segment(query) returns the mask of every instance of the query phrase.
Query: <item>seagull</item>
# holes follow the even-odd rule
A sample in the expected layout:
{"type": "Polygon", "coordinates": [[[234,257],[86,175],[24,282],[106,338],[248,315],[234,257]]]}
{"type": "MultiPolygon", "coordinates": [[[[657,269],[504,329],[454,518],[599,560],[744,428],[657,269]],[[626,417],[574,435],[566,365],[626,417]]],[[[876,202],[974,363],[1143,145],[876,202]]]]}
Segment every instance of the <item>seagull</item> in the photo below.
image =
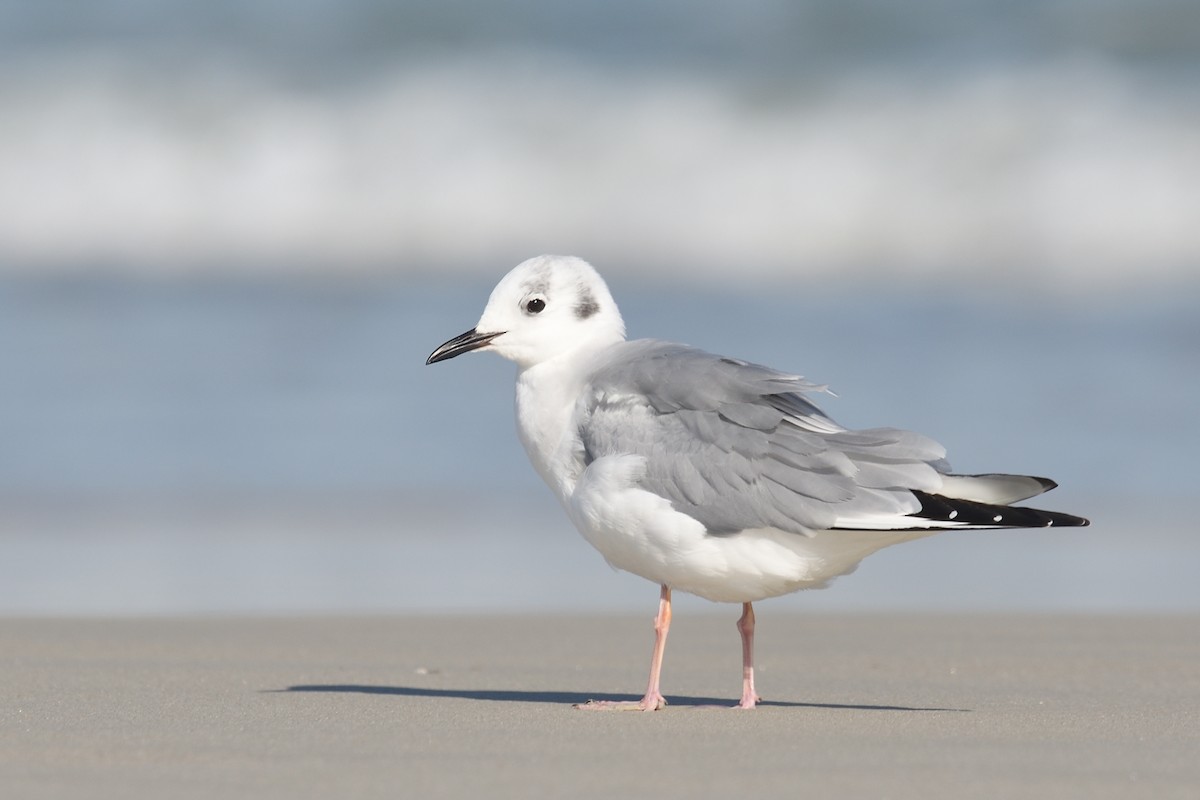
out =
{"type": "Polygon", "coordinates": [[[1022,475],[953,473],[941,445],[922,434],[891,428],[848,429],[833,421],[809,397],[828,389],[796,375],[664,340],[626,340],[624,322],[604,280],[590,264],[576,257],[544,255],[520,263],[496,285],[476,326],[439,346],[426,360],[429,365],[472,351],[491,351],[516,363],[516,412],[519,437],[532,463],[582,535],[613,566],[661,585],[649,682],[640,702],[590,701],[579,708],[657,710],[667,705],[659,686],[674,590],[715,601],[741,604],[742,692],[737,708],[752,709],[759,703],[753,672],[754,602],[804,589],[824,588],[833,578],[852,572],[863,558],[885,547],[949,530],[1085,526],[1089,520],[1067,514],[1011,505],[1056,487],[1050,479],[1022,475]]]}

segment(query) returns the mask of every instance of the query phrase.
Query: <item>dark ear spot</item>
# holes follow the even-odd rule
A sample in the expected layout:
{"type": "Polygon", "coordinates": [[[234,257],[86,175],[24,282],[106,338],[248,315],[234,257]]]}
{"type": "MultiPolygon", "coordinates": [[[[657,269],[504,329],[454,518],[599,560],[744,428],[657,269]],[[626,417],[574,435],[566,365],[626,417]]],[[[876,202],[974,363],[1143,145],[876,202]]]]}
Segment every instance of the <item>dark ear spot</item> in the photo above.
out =
{"type": "Polygon", "coordinates": [[[591,294],[585,291],[582,295],[578,304],[574,309],[577,317],[582,320],[586,319],[593,315],[599,311],[599,306],[591,294]]]}

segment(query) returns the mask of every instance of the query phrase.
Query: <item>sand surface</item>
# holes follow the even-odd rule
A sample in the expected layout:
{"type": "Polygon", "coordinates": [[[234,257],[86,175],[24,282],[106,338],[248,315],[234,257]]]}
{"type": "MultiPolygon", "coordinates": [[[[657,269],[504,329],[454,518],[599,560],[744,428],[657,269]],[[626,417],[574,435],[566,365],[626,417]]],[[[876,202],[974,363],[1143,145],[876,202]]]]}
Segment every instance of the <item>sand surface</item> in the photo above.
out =
{"type": "Polygon", "coordinates": [[[636,697],[643,688],[651,640],[649,614],[643,617],[482,617],[124,620],[0,620],[0,798],[627,797],[1200,798],[1200,617],[775,615],[766,603],[759,610],[759,689],[768,702],[752,713],[724,710],[740,693],[740,657],[732,607],[725,616],[676,615],[667,651],[663,688],[672,705],[657,713],[577,711],[571,705],[591,698],[636,697]]]}

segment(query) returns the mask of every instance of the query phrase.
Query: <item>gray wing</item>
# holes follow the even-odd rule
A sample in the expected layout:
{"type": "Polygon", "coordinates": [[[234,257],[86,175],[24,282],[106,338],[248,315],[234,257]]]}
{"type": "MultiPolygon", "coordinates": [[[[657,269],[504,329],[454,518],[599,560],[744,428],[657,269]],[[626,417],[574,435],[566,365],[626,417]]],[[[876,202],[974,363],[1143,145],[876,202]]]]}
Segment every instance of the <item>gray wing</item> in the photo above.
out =
{"type": "Polygon", "coordinates": [[[941,485],[945,451],[937,442],[916,433],[889,428],[849,431],[832,420],[802,394],[825,389],[795,376],[677,344],[642,339],[615,346],[594,373],[581,399],[577,416],[586,464],[608,455],[635,454],[646,458],[647,470],[640,486],[669,500],[676,509],[699,520],[714,535],[754,528],[771,527],[804,534],[837,526],[840,520],[904,516],[922,508],[911,490],[936,491],[941,485]]]}

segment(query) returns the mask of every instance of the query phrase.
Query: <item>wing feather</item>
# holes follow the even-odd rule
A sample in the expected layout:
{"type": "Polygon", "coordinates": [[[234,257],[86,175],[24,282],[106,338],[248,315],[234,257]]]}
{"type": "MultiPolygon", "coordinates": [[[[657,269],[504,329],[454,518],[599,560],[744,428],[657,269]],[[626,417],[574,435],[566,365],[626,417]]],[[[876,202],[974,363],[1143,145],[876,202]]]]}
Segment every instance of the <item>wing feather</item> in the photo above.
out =
{"type": "Polygon", "coordinates": [[[946,453],[938,443],[920,434],[889,428],[848,431],[826,415],[803,393],[821,391],[824,387],[755,364],[717,356],[680,345],[644,340],[617,345],[593,374],[576,410],[587,463],[609,455],[637,454],[645,458],[647,467],[641,485],[701,522],[714,535],[767,526],[802,534],[837,526],[839,519],[902,516],[922,508],[912,491],[934,491],[941,485],[938,466],[946,453]]]}

